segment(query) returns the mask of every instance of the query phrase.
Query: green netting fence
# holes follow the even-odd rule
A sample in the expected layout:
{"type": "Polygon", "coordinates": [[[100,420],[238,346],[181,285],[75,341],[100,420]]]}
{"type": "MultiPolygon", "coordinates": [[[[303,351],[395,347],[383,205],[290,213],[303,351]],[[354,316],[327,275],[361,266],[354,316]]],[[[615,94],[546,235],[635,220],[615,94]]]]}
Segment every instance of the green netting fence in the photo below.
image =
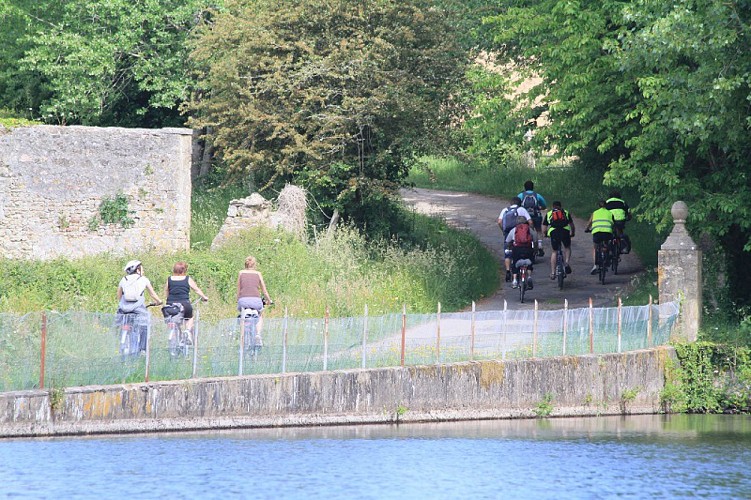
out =
{"type": "Polygon", "coordinates": [[[380,316],[369,316],[366,309],[361,317],[302,319],[285,313],[284,318],[265,318],[260,352],[240,348],[241,327],[238,319],[207,320],[197,314],[195,343],[176,357],[168,348],[168,327],[155,314],[142,329],[149,334],[145,352],[126,355],[120,353],[121,329],[117,315],[82,312],[44,312],[22,315],[0,314],[0,392],[30,389],[211,377],[433,364],[488,359],[512,359],[631,351],[667,344],[679,312],[677,303],[625,307],[548,310],[510,310],[450,313],[411,314],[404,312],[380,316]]]}

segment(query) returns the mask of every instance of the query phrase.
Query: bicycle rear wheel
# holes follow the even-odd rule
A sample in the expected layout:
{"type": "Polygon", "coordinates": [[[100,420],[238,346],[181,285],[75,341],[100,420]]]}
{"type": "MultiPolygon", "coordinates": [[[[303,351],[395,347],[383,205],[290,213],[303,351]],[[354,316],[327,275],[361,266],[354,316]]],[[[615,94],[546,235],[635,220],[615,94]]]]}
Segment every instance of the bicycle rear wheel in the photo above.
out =
{"type": "Polygon", "coordinates": [[[559,289],[563,290],[563,284],[565,276],[565,266],[564,266],[562,253],[559,250],[557,261],[557,269],[556,267],[558,285],[559,289]]]}
{"type": "Polygon", "coordinates": [[[602,285],[606,284],[605,283],[605,278],[607,270],[608,264],[607,258],[608,256],[607,249],[607,245],[602,245],[600,251],[600,259],[599,276],[599,280],[602,285]]]}
{"type": "Polygon", "coordinates": [[[520,302],[524,304],[524,299],[527,288],[527,282],[526,269],[521,269],[519,275],[520,275],[519,280],[520,302]]]}

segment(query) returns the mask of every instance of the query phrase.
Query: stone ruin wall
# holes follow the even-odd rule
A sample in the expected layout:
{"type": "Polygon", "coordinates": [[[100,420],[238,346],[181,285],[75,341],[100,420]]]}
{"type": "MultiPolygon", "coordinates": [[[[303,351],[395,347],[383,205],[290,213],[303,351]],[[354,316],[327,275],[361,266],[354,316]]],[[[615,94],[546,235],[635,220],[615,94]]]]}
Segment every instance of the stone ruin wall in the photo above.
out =
{"type": "Polygon", "coordinates": [[[105,252],[134,255],[148,250],[171,251],[188,249],[190,241],[192,130],[179,128],[136,129],[41,125],[8,129],[0,127],[0,249],[3,257],[22,259],[51,259],[61,256],[74,258],[105,252]],[[91,221],[99,215],[103,198],[113,199],[119,194],[126,196],[133,225],[128,229],[117,223],[95,225],[91,221]]]}

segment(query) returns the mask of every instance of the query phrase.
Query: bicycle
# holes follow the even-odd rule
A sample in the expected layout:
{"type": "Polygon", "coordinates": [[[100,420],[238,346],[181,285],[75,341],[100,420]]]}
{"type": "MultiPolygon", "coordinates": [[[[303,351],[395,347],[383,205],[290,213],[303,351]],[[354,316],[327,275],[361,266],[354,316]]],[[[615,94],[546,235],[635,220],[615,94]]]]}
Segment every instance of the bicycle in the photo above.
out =
{"type": "MultiPolygon", "coordinates": [[[[183,304],[178,302],[165,305],[162,309],[162,313],[168,330],[168,350],[171,358],[176,358],[181,355],[187,358],[193,345],[191,332],[185,328],[184,308],[183,304]]],[[[195,307],[200,302],[200,298],[191,303],[195,307]]]]}
{"type": "Polygon", "coordinates": [[[518,272],[518,285],[520,296],[520,302],[524,304],[524,298],[527,290],[530,289],[529,283],[528,268],[533,264],[532,260],[528,259],[519,259],[515,264],[517,268],[518,272]]]}
{"type": "Polygon", "coordinates": [[[599,242],[596,255],[596,264],[598,267],[598,278],[601,284],[605,285],[605,278],[608,268],[611,264],[610,255],[610,246],[611,239],[599,242]]]}
{"type": "MultiPolygon", "coordinates": [[[[119,327],[119,353],[123,361],[130,357],[136,356],[141,352],[145,352],[148,334],[148,325],[140,324],[138,315],[134,312],[126,312],[118,311],[116,320],[119,327]]],[[[153,302],[145,305],[146,309],[160,304],[153,302]]]]}
{"type": "Polygon", "coordinates": [[[558,288],[562,290],[565,277],[566,277],[565,266],[565,262],[563,252],[563,246],[561,242],[557,251],[556,258],[556,276],[557,280],[558,288]]]}
{"type": "MultiPolygon", "coordinates": [[[[239,314],[241,337],[241,343],[244,353],[254,358],[258,356],[262,350],[263,344],[262,338],[257,329],[258,322],[260,321],[260,311],[253,308],[243,308],[239,314]]],[[[274,305],[271,302],[269,306],[274,305]]],[[[264,299],[264,306],[266,304],[264,299]]]]}
{"type": "Polygon", "coordinates": [[[622,241],[621,237],[614,233],[613,238],[610,242],[610,246],[609,250],[610,256],[610,266],[615,276],[618,274],[618,267],[621,257],[620,258],[621,251],[622,241]]]}

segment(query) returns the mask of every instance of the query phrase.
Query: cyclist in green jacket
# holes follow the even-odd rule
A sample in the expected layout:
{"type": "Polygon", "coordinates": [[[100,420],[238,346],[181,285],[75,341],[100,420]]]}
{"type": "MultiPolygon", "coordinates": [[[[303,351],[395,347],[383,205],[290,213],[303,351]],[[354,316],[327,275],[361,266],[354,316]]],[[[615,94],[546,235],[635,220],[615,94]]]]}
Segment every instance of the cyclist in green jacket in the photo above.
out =
{"type": "Polygon", "coordinates": [[[619,190],[612,190],[610,196],[606,201],[605,207],[613,214],[614,224],[614,233],[622,239],[623,253],[629,253],[631,247],[630,240],[625,233],[626,222],[631,220],[630,208],[626,202],[621,197],[619,190]]]}
{"type": "Polygon", "coordinates": [[[613,228],[614,220],[612,212],[607,209],[605,200],[599,200],[598,203],[599,208],[592,213],[584,232],[591,232],[593,240],[593,267],[591,271],[593,275],[598,273],[599,269],[597,265],[596,255],[598,246],[601,242],[611,240],[613,236],[613,228]]]}

